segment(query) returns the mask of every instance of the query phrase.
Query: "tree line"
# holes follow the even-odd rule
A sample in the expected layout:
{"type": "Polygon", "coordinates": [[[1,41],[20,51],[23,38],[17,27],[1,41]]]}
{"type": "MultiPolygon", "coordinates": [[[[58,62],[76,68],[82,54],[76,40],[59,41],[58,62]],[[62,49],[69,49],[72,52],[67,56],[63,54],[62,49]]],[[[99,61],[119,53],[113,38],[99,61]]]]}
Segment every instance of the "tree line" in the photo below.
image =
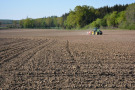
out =
{"type": "Polygon", "coordinates": [[[112,7],[106,6],[99,8],[97,8],[97,9],[91,6],[84,5],[82,6],[77,6],[73,9],[75,10],[70,10],[69,13],[66,13],[64,14],[60,17],[55,16],[40,18],[36,19],[28,18],[20,20],[20,27],[23,28],[58,28],[71,29],[76,28],[74,29],[84,28],[89,29],[87,28],[98,27],[111,27],[131,29],[135,29],[135,3],[128,5],[116,5],[112,7]]]}
{"type": "Polygon", "coordinates": [[[94,27],[112,27],[126,29],[135,29],[135,4],[131,4],[129,5],[124,9],[126,10],[119,11],[121,10],[116,10],[115,12],[115,10],[110,13],[106,14],[103,18],[98,18],[94,21],[88,25],[86,26],[85,27],[85,28],[94,27]]]}

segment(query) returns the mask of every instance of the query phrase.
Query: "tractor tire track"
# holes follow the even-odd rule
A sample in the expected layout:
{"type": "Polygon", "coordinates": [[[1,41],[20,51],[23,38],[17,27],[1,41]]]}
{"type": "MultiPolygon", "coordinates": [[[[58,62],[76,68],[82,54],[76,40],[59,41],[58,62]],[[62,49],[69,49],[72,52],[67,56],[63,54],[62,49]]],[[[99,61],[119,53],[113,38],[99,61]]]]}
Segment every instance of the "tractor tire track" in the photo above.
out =
{"type": "Polygon", "coordinates": [[[77,62],[74,56],[71,52],[69,48],[69,41],[67,39],[66,50],[71,58],[71,63],[76,63],[77,65],[77,62]]]}

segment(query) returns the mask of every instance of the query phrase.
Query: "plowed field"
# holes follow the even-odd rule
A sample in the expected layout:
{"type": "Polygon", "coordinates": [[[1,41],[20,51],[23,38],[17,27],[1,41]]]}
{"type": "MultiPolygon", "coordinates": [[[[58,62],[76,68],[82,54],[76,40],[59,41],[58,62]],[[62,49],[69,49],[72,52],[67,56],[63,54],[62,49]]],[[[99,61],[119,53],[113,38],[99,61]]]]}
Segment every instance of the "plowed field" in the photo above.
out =
{"type": "Polygon", "coordinates": [[[23,29],[14,30],[0,30],[0,89],[46,89],[44,90],[52,89],[61,90],[70,89],[68,90],[74,89],[79,90],[88,89],[135,89],[135,31],[107,30],[103,30],[103,35],[95,36],[91,36],[87,35],[87,31],[81,31],[77,30],[73,31],[58,30],[28,29],[29,30],[23,29]]]}

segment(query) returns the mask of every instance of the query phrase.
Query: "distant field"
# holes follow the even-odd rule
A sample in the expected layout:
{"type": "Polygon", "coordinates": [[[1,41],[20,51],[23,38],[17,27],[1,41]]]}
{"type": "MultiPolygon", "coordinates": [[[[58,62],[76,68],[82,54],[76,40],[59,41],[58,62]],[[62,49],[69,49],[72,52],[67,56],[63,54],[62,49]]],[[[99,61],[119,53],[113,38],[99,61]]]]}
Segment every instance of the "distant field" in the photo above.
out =
{"type": "Polygon", "coordinates": [[[109,30],[103,30],[103,35],[93,36],[87,35],[87,31],[76,30],[74,31],[58,30],[36,29],[13,29],[11,30],[0,30],[0,89],[64,89],[62,90],[69,89],[89,89],[135,89],[135,31],[109,30]]]}

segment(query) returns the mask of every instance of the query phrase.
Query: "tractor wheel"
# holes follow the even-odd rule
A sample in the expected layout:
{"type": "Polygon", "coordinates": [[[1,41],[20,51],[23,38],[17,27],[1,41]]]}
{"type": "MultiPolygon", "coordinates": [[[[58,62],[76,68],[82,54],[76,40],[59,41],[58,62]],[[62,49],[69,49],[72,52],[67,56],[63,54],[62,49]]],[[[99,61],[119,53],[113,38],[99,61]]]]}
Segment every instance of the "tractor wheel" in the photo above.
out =
{"type": "Polygon", "coordinates": [[[101,30],[100,33],[101,36],[103,34],[101,30]]]}

